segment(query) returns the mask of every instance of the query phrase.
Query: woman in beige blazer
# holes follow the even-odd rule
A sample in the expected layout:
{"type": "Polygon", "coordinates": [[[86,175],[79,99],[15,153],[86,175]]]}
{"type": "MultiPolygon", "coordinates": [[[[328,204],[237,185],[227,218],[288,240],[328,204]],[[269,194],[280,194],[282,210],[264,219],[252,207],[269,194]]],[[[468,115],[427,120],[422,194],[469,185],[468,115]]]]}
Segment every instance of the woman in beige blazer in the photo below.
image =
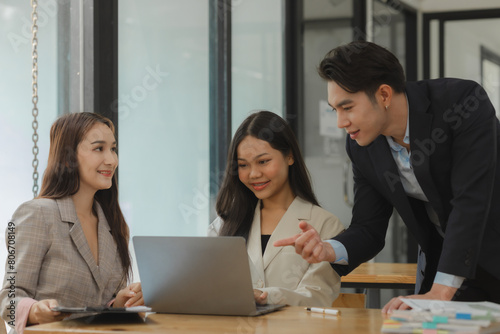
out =
{"type": "Polygon", "coordinates": [[[344,229],[338,218],[320,207],[313,192],[307,170],[294,135],[287,123],[275,113],[260,111],[249,116],[240,126],[234,136],[229,149],[225,176],[216,203],[216,209],[219,217],[210,225],[208,235],[243,236],[247,241],[247,246],[250,262],[256,302],[261,303],[318,306],[330,306],[339,294],[340,278],[328,263],[310,264],[294,251],[293,247],[278,248],[271,245],[274,241],[289,235],[292,230],[300,234],[299,221],[306,221],[317,228],[325,239],[338,234],[344,229]]]}
{"type": "Polygon", "coordinates": [[[111,305],[118,307],[143,305],[140,282],[126,286],[131,267],[130,255],[128,249],[128,229],[119,206],[115,172],[118,163],[113,123],[108,119],[94,113],[75,113],[62,116],[51,127],[49,158],[39,197],[23,204],[16,210],[6,232],[6,240],[9,254],[6,265],[6,275],[0,295],[2,318],[19,333],[23,332],[26,325],[58,321],[70,315],[50,310],[58,305],[72,307],[94,305],[100,306],[111,305]]]}

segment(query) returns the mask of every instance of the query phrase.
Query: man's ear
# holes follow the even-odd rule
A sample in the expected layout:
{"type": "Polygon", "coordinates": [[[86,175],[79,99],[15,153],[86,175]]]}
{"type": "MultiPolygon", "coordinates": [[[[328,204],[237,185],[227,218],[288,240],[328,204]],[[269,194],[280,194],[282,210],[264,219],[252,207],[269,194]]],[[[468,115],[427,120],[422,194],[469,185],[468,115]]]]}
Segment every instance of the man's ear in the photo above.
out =
{"type": "Polygon", "coordinates": [[[381,84],[383,85],[380,85],[376,93],[377,100],[386,110],[391,104],[393,95],[394,91],[393,91],[392,87],[386,84],[381,84]]]}

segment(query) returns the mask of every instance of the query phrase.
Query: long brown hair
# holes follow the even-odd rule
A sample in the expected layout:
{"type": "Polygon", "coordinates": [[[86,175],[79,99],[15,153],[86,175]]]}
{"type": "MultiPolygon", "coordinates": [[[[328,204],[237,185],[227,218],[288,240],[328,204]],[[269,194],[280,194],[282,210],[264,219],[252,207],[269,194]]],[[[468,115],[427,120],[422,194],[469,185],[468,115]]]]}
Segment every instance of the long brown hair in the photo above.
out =
{"type": "MultiPolygon", "coordinates": [[[[114,124],[107,118],[96,113],[83,112],[66,114],[57,119],[51,127],[49,156],[46,170],[45,170],[39,198],[58,199],[73,195],[79,190],[80,178],[78,171],[77,148],[89,130],[97,123],[106,124],[115,135],[114,124]]],[[[111,233],[116,243],[124,273],[129,278],[131,270],[131,261],[128,247],[129,231],[118,202],[118,192],[116,179],[117,171],[115,170],[111,188],[97,191],[94,198],[100,205],[111,229],[111,233]]]]}
{"type": "Polygon", "coordinates": [[[225,174],[216,202],[216,210],[223,223],[220,234],[226,236],[242,236],[247,240],[258,199],[239,179],[238,170],[237,149],[242,140],[249,135],[267,142],[275,149],[281,152],[285,157],[292,153],[294,162],[289,168],[288,178],[293,194],[311,203],[319,205],[312,189],[309,175],[294,134],[290,127],[285,120],[276,114],[268,111],[259,111],[246,118],[237,130],[231,142],[228,153],[225,174]]]}

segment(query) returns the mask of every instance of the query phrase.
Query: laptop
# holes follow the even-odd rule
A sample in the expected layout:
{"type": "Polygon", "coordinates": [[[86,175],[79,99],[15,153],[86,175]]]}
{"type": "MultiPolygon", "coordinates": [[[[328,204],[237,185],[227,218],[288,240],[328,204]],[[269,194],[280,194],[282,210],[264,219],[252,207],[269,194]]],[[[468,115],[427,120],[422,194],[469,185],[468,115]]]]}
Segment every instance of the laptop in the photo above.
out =
{"type": "Polygon", "coordinates": [[[133,236],[133,243],[140,276],[145,305],[152,308],[152,312],[165,313],[249,316],[256,316],[278,310],[286,305],[256,305],[254,297],[248,257],[244,237],[177,237],[133,236]]]}

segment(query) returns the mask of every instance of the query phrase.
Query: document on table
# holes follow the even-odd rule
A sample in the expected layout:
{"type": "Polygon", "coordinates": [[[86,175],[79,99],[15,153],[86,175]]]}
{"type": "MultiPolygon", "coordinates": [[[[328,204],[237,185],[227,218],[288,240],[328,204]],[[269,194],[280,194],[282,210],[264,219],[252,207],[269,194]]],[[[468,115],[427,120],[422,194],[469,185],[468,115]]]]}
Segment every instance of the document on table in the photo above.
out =
{"type": "Polygon", "coordinates": [[[394,310],[384,322],[382,328],[382,333],[459,333],[463,334],[490,333],[500,333],[500,305],[495,303],[487,302],[465,302],[445,301],[427,300],[400,298],[403,302],[412,308],[411,310],[394,310]]]}
{"type": "Polygon", "coordinates": [[[492,302],[468,302],[446,301],[415,299],[401,298],[403,302],[414,310],[419,311],[429,311],[437,313],[445,312],[466,313],[477,315],[484,314],[489,312],[496,318],[500,318],[500,305],[492,302]]]}

